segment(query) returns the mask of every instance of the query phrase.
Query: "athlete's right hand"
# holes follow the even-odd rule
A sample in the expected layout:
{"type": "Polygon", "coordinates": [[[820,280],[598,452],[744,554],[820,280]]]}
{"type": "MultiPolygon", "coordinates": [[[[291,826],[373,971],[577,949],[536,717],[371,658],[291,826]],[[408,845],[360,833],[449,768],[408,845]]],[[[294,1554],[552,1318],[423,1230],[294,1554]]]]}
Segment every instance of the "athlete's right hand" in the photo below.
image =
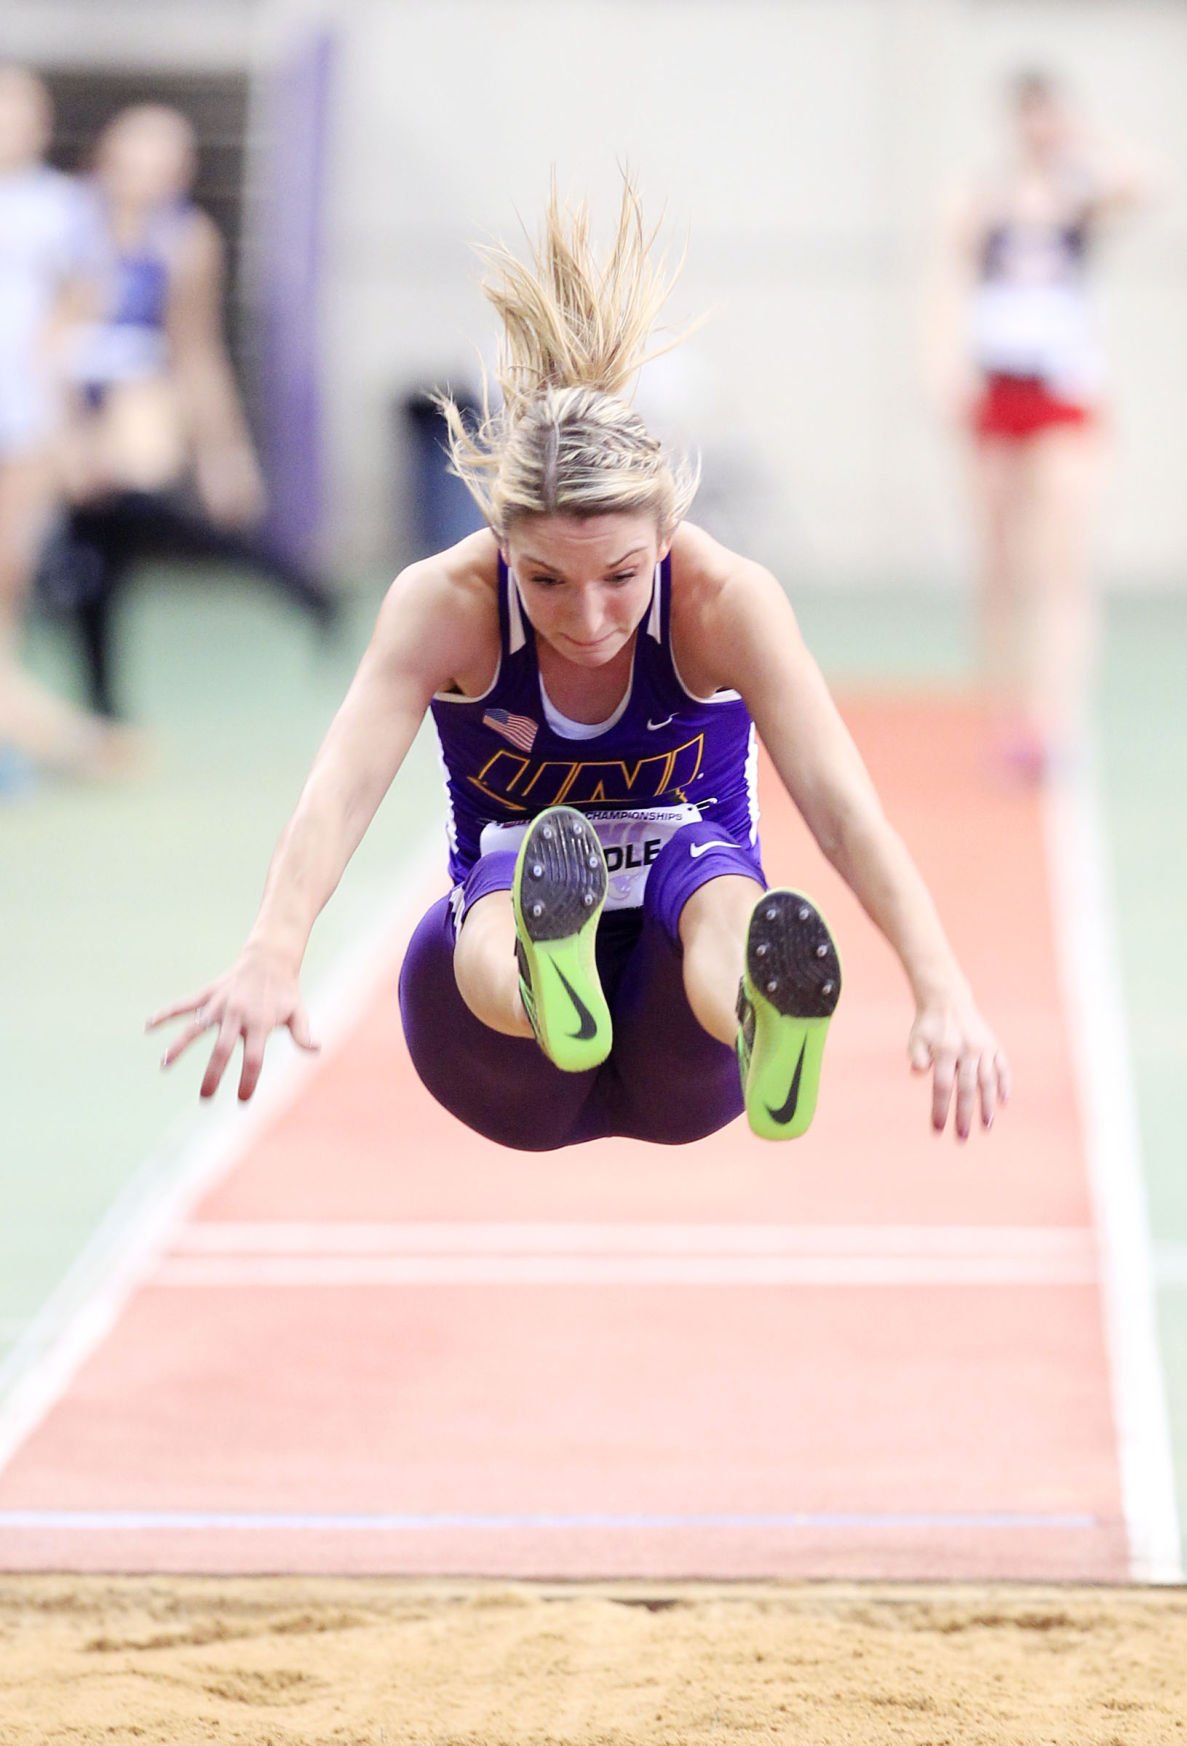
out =
{"type": "Polygon", "coordinates": [[[160,1064],[168,1069],[197,1039],[214,1027],[218,1035],[200,1087],[200,1096],[206,1100],[216,1093],[236,1046],[242,1038],[243,1058],[238,1090],[240,1101],[250,1099],[258,1082],[269,1037],[276,1028],[287,1028],[299,1048],[316,1053],[321,1047],[312,1037],[308,1016],[301,997],[298,977],[289,962],[259,946],[247,945],[229,971],[195,995],[164,1008],[150,1017],[145,1027],[149,1032],[172,1020],[190,1015],[189,1023],[167,1048],[160,1064]]]}

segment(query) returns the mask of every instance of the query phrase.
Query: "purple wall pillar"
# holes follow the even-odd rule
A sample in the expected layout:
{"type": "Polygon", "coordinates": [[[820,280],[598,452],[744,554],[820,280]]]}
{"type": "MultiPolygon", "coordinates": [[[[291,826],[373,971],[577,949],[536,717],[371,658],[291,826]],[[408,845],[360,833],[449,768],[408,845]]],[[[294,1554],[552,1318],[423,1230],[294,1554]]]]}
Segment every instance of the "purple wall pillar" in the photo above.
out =
{"type": "Polygon", "coordinates": [[[324,469],[320,389],[319,292],[324,243],[326,148],[334,47],[331,32],[321,29],[290,46],[274,71],[264,113],[268,132],[259,269],[261,328],[262,450],[270,497],[269,532],[278,545],[293,558],[304,559],[313,556],[324,509],[324,469]]]}

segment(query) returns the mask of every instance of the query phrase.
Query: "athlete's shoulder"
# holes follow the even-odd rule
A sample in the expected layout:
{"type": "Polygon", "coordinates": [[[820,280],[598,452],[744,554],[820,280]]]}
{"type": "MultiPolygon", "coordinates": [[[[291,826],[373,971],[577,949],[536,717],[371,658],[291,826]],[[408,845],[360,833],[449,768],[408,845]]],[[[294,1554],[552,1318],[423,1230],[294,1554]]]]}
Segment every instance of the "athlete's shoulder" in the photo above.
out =
{"type": "Polygon", "coordinates": [[[6,207],[10,207],[29,224],[63,224],[69,220],[74,210],[78,192],[77,180],[67,173],[47,164],[39,164],[22,173],[0,178],[0,189],[4,193],[6,207]]]}
{"type": "Polygon", "coordinates": [[[975,249],[982,246],[986,232],[998,225],[1008,211],[1010,203],[1009,181],[1000,167],[983,163],[950,174],[941,191],[938,206],[940,236],[948,243],[962,250],[975,249]]]}
{"type": "Polygon", "coordinates": [[[731,600],[777,584],[770,571],[756,561],[725,546],[701,528],[689,523],[682,523],[674,535],[671,548],[673,609],[702,611],[713,606],[727,606],[731,600]]]}
{"type": "Polygon", "coordinates": [[[391,586],[389,597],[402,604],[429,604],[450,613],[469,615],[497,612],[498,566],[498,544],[490,530],[482,529],[448,548],[411,564],[401,571],[391,586]]]}
{"type": "Polygon", "coordinates": [[[483,664],[498,639],[498,546],[493,535],[485,529],[436,554],[413,563],[401,571],[390,586],[381,607],[376,632],[377,640],[392,650],[399,648],[422,654],[436,667],[443,659],[452,679],[469,670],[472,663],[483,664]]]}
{"type": "Polygon", "coordinates": [[[75,176],[47,163],[40,163],[29,168],[23,175],[19,172],[9,179],[12,186],[30,193],[38,194],[48,199],[57,200],[68,197],[78,184],[75,176]]]}
{"type": "Polygon", "coordinates": [[[78,186],[76,178],[69,173],[48,164],[40,164],[29,172],[28,187],[42,194],[45,198],[60,202],[71,199],[78,186]]]}
{"type": "Polygon", "coordinates": [[[672,541],[671,620],[673,647],[683,678],[695,695],[707,695],[720,688],[738,687],[737,646],[757,640],[790,616],[786,593],[772,572],[756,561],[735,552],[693,524],[682,524],[672,541]]]}

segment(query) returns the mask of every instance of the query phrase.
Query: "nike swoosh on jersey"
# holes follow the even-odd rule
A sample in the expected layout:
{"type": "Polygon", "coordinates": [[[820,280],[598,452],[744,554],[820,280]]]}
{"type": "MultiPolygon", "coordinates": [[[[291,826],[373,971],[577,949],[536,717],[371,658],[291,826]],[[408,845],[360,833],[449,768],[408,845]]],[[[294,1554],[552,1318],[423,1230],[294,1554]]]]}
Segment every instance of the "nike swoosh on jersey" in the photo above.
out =
{"type": "Polygon", "coordinates": [[[720,847],[725,848],[733,848],[737,846],[733,843],[721,840],[715,840],[704,843],[691,845],[689,850],[691,858],[697,858],[712,849],[720,847]]]}
{"type": "Polygon", "coordinates": [[[772,1119],[781,1125],[789,1123],[795,1116],[798,1100],[807,1039],[806,1036],[801,1044],[801,1048],[787,1098],[783,1105],[777,1110],[767,1105],[768,1112],[772,1119]]]}
{"type": "Polygon", "coordinates": [[[595,1036],[597,1028],[596,1022],[576,991],[555,962],[553,968],[569,996],[579,1020],[579,1029],[569,1035],[575,1040],[589,1040],[595,1036]]]}
{"type": "Polygon", "coordinates": [[[657,731],[671,724],[675,719],[675,715],[672,715],[660,721],[653,721],[649,718],[647,725],[649,731],[657,731]]]}

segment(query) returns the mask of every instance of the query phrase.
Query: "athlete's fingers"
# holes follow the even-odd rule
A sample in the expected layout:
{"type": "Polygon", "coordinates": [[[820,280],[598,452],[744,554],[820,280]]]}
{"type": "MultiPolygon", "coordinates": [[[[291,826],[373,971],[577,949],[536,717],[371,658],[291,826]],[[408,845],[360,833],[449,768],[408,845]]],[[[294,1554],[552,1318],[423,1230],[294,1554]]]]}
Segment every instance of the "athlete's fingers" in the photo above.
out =
{"type": "Polygon", "coordinates": [[[213,987],[209,986],[197,994],[153,1013],[146,1021],[145,1028],[149,1032],[170,1020],[192,1012],[198,1012],[214,992],[213,987]]]}
{"type": "Polygon", "coordinates": [[[987,1048],[979,1057],[977,1074],[980,1099],[982,1125],[987,1130],[992,1126],[999,1094],[999,1081],[995,1056],[987,1048]]]}
{"type": "Polygon", "coordinates": [[[238,1089],[239,1101],[247,1101],[253,1094],[261,1074],[269,1032],[253,1028],[244,1034],[242,1065],[238,1089]]]}
{"type": "Polygon", "coordinates": [[[161,1059],[161,1067],[166,1070],[189,1049],[193,1043],[210,1028],[210,1021],[201,1016],[193,1022],[169,1045],[161,1059]]]}
{"type": "Polygon", "coordinates": [[[214,1047],[200,1089],[200,1097],[208,1100],[217,1090],[240,1035],[240,1024],[238,1018],[233,1019],[228,1015],[224,1015],[214,1047]]]}
{"type": "Polygon", "coordinates": [[[935,1064],[933,1082],[932,1123],[935,1132],[941,1132],[946,1124],[956,1077],[957,1051],[950,1043],[938,1047],[934,1052],[935,1064]]]}
{"type": "Polygon", "coordinates": [[[960,1057],[956,1082],[957,1090],[955,1112],[955,1128],[957,1139],[964,1141],[968,1139],[971,1128],[977,1093],[979,1055],[966,1051],[960,1057]]]}
{"type": "Polygon", "coordinates": [[[995,1054],[995,1063],[997,1075],[998,1091],[998,1099],[1001,1105],[1005,1106],[1009,1102],[1013,1087],[1012,1071],[1007,1057],[1003,1051],[998,1049],[995,1054]]]}
{"type": "Polygon", "coordinates": [[[289,1030],[293,1040],[300,1048],[309,1052],[320,1052],[321,1043],[314,1040],[308,1015],[304,1006],[299,1003],[287,1021],[289,1030]]]}

